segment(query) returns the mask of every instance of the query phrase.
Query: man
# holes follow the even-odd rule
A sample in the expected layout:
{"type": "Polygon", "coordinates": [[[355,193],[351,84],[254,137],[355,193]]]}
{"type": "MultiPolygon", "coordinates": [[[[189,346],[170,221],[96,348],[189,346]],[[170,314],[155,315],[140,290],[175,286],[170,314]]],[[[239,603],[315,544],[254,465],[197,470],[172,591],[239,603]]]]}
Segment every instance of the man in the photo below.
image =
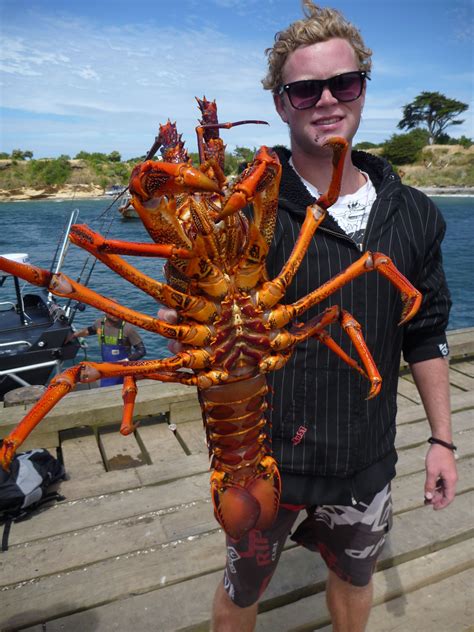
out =
{"type": "MultiPolygon", "coordinates": [[[[143,342],[138,332],[133,326],[118,318],[104,313],[103,317],[95,321],[93,325],[76,332],[69,339],[84,337],[97,334],[102,358],[103,362],[116,362],[124,360],[138,360],[145,356],[146,350],[143,342]]],[[[100,386],[109,386],[123,383],[123,378],[119,377],[101,379],[100,386]]]]}
{"type": "MultiPolygon", "coordinates": [[[[417,316],[405,327],[397,327],[401,312],[399,294],[383,276],[373,272],[357,279],[306,314],[306,320],[335,303],[352,313],[361,324],[364,335],[384,380],[381,394],[368,402],[364,380],[328,349],[313,340],[299,346],[283,370],[269,375],[273,451],[282,475],[282,507],[273,527],[266,532],[251,532],[238,543],[227,537],[228,559],[223,583],[217,588],[213,611],[213,630],[242,632],[254,630],[258,600],[269,582],[286,539],[302,507],[309,513],[291,538],[311,550],[319,550],[328,567],[327,600],[335,632],[362,632],[366,626],[372,603],[372,572],[391,523],[390,481],[395,475],[396,453],[394,447],[397,384],[401,350],[410,366],[425,407],[434,439],[426,458],[425,498],[437,510],[450,504],[455,494],[456,471],[451,431],[446,336],[450,300],[442,267],[440,247],[446,226],[435,205],[421,193],[403,185],[388,163],[367,153],[347,152],[340,198],[313,238],[307,254],[284,301],[291,304],[348,266],[368,250],[386,253],[405,276],[423,293],[423,303],[417,316]]],[[[359,126],[371,67],[370,54],[357,29],[335,10],[319,8],[308,0],[304,2],[306,17],[278,33],[273,47],[267,51],[269,67],[263,86],[272,91],[276,110],[289,129],[291,152],[281,147],[276,149],[283,166],[277,225],[267,264],[270,279],[277,275],[288,257],[305,216],[305,208],[327,190],[332,170],[331,151],[323,145],[332,136],[344,136],[350,146],[359,126]]],[[[343,334],[334,325],[330,332],[349,354],[352,350],[343,334]]]]}

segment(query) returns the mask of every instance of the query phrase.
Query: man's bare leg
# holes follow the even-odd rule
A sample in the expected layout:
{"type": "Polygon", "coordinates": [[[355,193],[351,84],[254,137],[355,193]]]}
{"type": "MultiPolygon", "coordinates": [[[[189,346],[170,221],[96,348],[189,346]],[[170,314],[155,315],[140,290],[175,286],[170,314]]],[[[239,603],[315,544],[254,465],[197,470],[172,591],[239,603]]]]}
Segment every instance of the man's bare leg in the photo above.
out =
{"type": "Polygon", "coordinates": [[[331,616],[333,627],[333,632],[364,632],[371,611],[373,594],[373,584],[372,579],[367,586],[361,587],[355,586],[342,580],[333,572],[329,570],[329,575],[326,587],[326,597],[328,606],[331,616]]]}
{"type": "Polygon", "coordinates": [[[254,632],[258,608],[258,602],[248,607],[242,608],[235,605],[227,594],[224,588],[223,581],[219,584],[214,597],[211,628],[212,632],[254,632]]]}

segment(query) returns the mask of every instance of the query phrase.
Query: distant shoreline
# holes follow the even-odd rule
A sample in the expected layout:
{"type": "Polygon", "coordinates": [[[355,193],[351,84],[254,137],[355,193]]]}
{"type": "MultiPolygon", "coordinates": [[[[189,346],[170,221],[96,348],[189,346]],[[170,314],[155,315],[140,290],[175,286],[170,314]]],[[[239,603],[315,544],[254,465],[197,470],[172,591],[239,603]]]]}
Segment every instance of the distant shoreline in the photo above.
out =
{"type": "Polygon", "coordinates": [[[460,196],[474,196],[474,187],[414,187],[421,191],[427,195],[432,196],[443,196],[447,197],[451,196],[455,197],[460,196]]]}
{"type": "MultiPolygon", "coordinates": [[[[88,199],[108,199],[112,200],[114,196],[106,195],[100,187],[84,185],[80,185],[80,188],[69,186],[59,189],[53,187],[49,187],[42,189],[23,188],[14,190],[10,192],[6,190],[0,190],[0,202],[32,201],[37,200],[53,200],[57,201],[61,200],[88,199]]],[[[430,196],[459,197],[469,197],[474,196],[474,187],[456,187],[413,187],[430,196]]]]}

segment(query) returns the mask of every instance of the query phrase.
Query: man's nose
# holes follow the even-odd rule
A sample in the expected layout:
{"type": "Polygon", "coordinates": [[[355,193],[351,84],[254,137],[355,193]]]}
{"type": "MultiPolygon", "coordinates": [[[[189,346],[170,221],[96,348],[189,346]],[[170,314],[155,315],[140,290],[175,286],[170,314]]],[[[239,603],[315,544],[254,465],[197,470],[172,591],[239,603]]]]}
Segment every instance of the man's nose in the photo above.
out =
{"type": "Polygon", "coordinates": [[[332,104],[337,103],[338,100],[333,96],[328,86],[326,85],[323,89],[320,98],[315,105],[321,106],[322,105],[332,104]]]}

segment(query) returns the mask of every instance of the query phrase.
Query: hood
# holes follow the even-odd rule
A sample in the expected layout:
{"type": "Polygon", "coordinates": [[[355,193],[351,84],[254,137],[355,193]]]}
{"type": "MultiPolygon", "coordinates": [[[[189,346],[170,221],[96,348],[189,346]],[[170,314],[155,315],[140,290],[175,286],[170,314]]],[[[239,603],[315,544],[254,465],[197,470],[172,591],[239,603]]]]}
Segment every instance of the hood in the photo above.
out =
{"type": "MultiPolygon", "coordinates": [[[[315,202],[315,198],[312,197],[296,173],[289,164],[291,153],[289,149],[283,146],[275,146],[274,149],[284,167],[280,187],[280,206],[290,212],[304,217],[306,207],[315,202]]],[[[401,180],[394,172],[389,162],[382,158],[360,151],[352,151],[352,158],[354,165],[368,174],[376,190],[379,197],[399,197],[401,189],[401,180]]],[[[337,224],[328,215],[323,222],[323,226],[341,233],[337,224]]]]}

